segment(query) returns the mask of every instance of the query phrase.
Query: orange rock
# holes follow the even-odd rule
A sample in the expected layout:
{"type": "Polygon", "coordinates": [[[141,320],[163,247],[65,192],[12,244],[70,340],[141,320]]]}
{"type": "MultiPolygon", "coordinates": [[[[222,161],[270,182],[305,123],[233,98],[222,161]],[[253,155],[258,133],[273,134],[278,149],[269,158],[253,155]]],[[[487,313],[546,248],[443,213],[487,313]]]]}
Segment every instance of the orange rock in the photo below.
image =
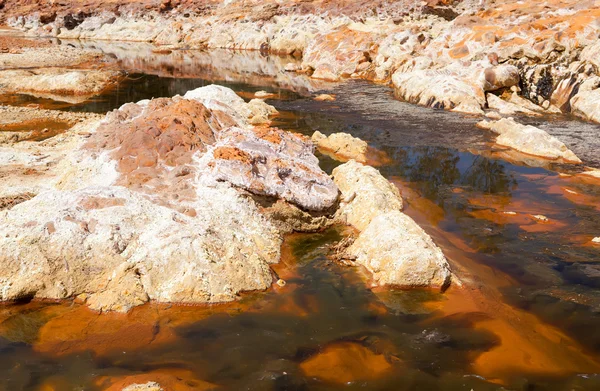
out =
{"type": "Polygon", "coordinates": [[[393,367],[383,355],[377,354],[360,344],[353,342],[340,342],[326,347],[323,351],[300,364],[302,370],[306,376],[311,377],[318,378],[327,382],[343,384],[360,380],[372,380],[383,376],[393,367]]]}

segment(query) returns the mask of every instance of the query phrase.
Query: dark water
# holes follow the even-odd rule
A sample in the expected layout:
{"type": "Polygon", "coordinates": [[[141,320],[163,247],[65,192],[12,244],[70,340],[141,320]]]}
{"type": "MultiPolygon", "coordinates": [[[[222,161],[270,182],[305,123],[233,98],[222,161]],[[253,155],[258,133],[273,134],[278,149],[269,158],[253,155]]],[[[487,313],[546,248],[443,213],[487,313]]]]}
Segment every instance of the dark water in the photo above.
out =
{"type": "MultiPolygon", "coordinates": [[[[502,375],[504,385],[481,377],[473,365],[479,355],[510,343],[491,330],[476,326],[491,314],[474,311],[449,314],[427,304],[445,301],[443,294],[425,291],[371,291],[358,271],[333,264],[326,258],[327,246],[340,238],[335,230],[291,238],[287,285],[280,290],[248,295],[232,307],[146,309],[108,322],[71,303],[47,304],[38,303],[0,307],[0,390],[41,390],[43,385],[54,384],[54,389],[102,390],[102,376],[123,376],[160,370],[188,371],[197,379],[222,386],[226,390],[543,390],[600,389],[600,378],[592,371],[536,372],[524,367],[502,375]],[[341,384],[317,379],[302,371],[302,364],[329,348],[348,342],[384,357],[390,368],[377,378],[341,384]],[[52,343],[52,329],[59,335],[52,343]]],[[[147,52],[129,58],[109,45],[104,47],[130,75],[129,80],[111,93],[80,105],[61,107],[66,110],[104,112],[130,101],[178,94],[214,82],[244,93],[266,90],[282,98],[268,101],[280,110],[279,127],[304,134],[346,132],[368,141],[370,145],[385,152],[393,162],[379,168],[384,175],[401,186],[410,214],[441,243],[451,236],[462,243],[460,253],[478,266],[488,268],[510,283],[495,285],[484,277],[474,276],[474,285],[499,292],[494,298],[536,317],[541,324],[554,326],[577,343],[581,354],[600,358],[600,248],[585,245],[600,232],[600,187],[558,174],[576,172],[571,167],[547,164],[533,165],[526,159],[505,158],[491,143],[490,135],[476,128],[474,118],[417,107],[394,100],[386,87],[351,81],[333,89],[338,98],[333,102],[314,102],[309,95],[329,86],[312,85],[300,76],[281,76],[285,60],[264,58],[252,53],[220,63],[221,73],[210,63],[223,60],[196,55],[197,63],[177,62],[178,53],[161,56],[158,62],[141,62],[147,52]],[[542,226],[531,215],[545,215],[550,221],[542,226]],[[252,74],[243,74],[244,61],[253,66],[252,74]]],[[[576,151],[588,164],[596,163],[587,145],[576,151]]],[[[339,163],[321,155],[322,167],[329,172],[339,163]]],[[[583,140],[600,127],[585,124],[583,140]]],[[[453,263],[453,246],[441,244],[453,263]]],[[[562,129],[571,129],[578,124],[566,121],[562,129]]],[[[553,341],[559,347],[567,342],[553,341]]]]}

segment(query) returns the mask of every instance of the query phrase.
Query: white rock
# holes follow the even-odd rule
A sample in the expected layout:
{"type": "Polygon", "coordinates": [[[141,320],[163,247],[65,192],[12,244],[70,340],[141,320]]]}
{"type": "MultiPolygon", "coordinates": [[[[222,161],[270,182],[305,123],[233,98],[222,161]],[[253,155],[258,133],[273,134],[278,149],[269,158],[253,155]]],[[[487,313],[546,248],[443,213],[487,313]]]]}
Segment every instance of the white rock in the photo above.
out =
{"type": "Polygon", "coordinates": [[[365,267],[372,274],[375,285],[392,285],[406,287],[436,287],[445,288],[450,283],[451,273],[447,260],[442,252],[428,235],[408,216],[398,211],[391,211],[375,217],[357,239],[347,250],[347,255],[355,259],[357,263],[365,267]]]}
{"type": "Polygon", "coordinates": [[[482,121],[476,125],[482,128],[493,131],[499,135],[496,140],[497,144],[509,147],[521,152],[532,155],[554,160],[561,159],[566,162],[573,163],[581,163],[580,159],[559,140],[541,129],[528,125],[523,125],[516,122],[511,118],[504,118],[497,121],[482,121]]]}
{"type": "Polygon", "coordinates": [[[340,157],[346,160],[353,159],[364,164],[367,160],[367,155],[368,144],[364,141],[358,138],[353,137],[349,134],[345,133],[334,133],[328,136],[326,136],[317,130],[311,138],[317,147],[324,150],[329,151],[335,155],[340,157]]]}
{"type": "Polygon", "coordinates": [[[149,299],[165,302],[217,302],[233,300],[239,292],[267,288],[273,282],[268,264],[278,262],[281,240],[277,231],[258,211],[255,205],[225,183],[214,187],[198,187],[198,201],[194,205],[199,214],[193,218],[148,201],[141,195],[120,187],[99,187],[73,191],[49,191],[0,214],[0,287],[0,301],[30,297],[61,299],[91,292],[90,303],[94,309],[124,311],[149,299]]]}
{"type": "Polygon", "coordinates": [[[361,164],[351,159],[350,161],[335,168],[332,174],[335,182],[342,194],[342,203],[338,212],[339,217],[360,231],[364,230],[377,215],[392,211],[402,211],[403,203],[398,189],[381,175],[375,168],[361,164]]]}

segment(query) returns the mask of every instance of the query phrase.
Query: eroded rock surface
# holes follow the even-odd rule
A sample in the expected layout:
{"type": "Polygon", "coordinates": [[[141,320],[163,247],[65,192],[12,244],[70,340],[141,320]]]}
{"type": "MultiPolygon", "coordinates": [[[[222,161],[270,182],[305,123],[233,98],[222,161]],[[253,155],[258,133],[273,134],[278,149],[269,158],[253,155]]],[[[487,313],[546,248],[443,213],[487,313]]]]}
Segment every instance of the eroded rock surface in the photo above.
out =
{"type": "MultiPolygon", "coordinates": [[[[65,38],[152,42],[172,48],[211,48],[250,49],[264,52],[285,53],[303,57],[303,66],[289,66],[290,71],[304,71],[319,79],[337,80],[352,77],[393,83],[398,96],[410,102],[474,114],[481,114],[486,102],[485,92],[518,86],[521,96],[550,112],[558,110],[571,112],[571,101],[586,82],[599,75],[597,19],[600,15],[598,1],[548,0],[538,4],[513,0],[500,0],[490,3],[471,1],[430,1],[419,3],[409,0],[390,2],[376,1],[365,4],[350,1],[326,2],[316,0],[275,2],[212,0],[208,2],[189,1],[148,3],[143,1],[75,2],[24,4],[14,0],[7,0],[6,13],[0,17],[8,24],[32,35],[65,38]]],[[[595,102],[591,92],[576,99],[576,113],[594,121],[599,119],[583,101],[595,102]]],[[[597,85],[589,91],[598,91],[597,85]]]]}
{"type": "Polygon", "coordinates": [[[266,289],[273,283],[269,264],[279,262],[281,233],[249,195],[266,196],[292,203],[306,210],[325,211],[335,206],[339,192],[331,178],[321,171],[309,140],[274,128],[249,126],[248,121],[267,105],[247,104],[227,88],[208,86],[185,95],[194,99],[164,98],[127,104],[109,114],[91,134],[79,136],[79,146],[58,164],[62,175],[37,196],[1,212],[0,263],[4,266],[0,276],[0,301],[35,297],[60,299],[82,295],[93,309],[124,311],[150,300],[166,302],[217,302],[234,300],[241,291],[266,289]]]}
{"type": "Polygon", "coordinates": [[[73,103],[78,103],[101,93],[110,87],[116,85],[123,76],[121,72],[105,70],[76,70],[57,68],[39,68],[24,70],[6,70],[0,71],[0,93],[7,94],[27,94],[42,98],[46,98],[73,103]]]}

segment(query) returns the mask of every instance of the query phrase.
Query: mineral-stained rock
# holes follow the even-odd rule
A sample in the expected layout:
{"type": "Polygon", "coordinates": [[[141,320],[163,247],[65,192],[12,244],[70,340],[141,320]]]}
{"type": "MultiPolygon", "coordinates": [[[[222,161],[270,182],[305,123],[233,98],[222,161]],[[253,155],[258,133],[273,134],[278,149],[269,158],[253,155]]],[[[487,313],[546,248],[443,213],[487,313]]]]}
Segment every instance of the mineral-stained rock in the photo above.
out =
{"type": "Polygon", "coordinates": [[[367,143],[346,133],[336,133],[326,136],[317,130],[311,138],[318,148],[329,151],[335,155],[347,160],[352,159],[362,163],[367,162],[367,153],[368,147],[367,143]]]}
{"type": "Polygon", "coordinates": [[[372,274],[373,282],[377,285],[390,285],[406,287],[436,287],[445,288],[450,282],[450,268],[444,255],[427,234],[408,216],[397,210],[377,215],[347,250],[346,255],[357,263],[363,266],[372,274]]]}
{"type": "Polygon", "coordinates": [[[252,130],[232,126],[218,134],[218,141],[211,150],[200,159],[201,170],[205,170],[218,180],[225,180],[252,193],[282,198],[308,210],[319,211],[330,209],[338,199],[338,189],[329,177],[318,167],[318,160],[313,154],[313,147],[310,142],[290,133],[277,130],[256,128],[252,130]]]}
{"type": "Polygon", "coordinates": [[[341,204],[337,215],[349,224],[361,231],[368,227],[373,218],[381,214],[392,211],[401,211],[403,207],[402,199],[397,188],[385,179],[375,168],[361,164],[353,160],[335,168],[332,173],[335,183],[341,191],[341,204]]]}
{"type": "Polygon", "coordinates": [[[521,152],[531,155],[553,160],[559,160],[571,163],[581,163],[580,159],[559,140],[541,129],[528,125],[523,125],[518,123],[511,118],[506,118],[496,121],[483,121],[476,124],[481,128],[493,131],[499,135],[496,140],[497,144],[509,147],[521,152]]]}
{"type": "Polygon", "coordinates": [[[370,62],[370,54],[372,49],[375,45],[377,34],[372,31],[366,31],[355,28],[351,25],[341,27],[336,30],[323,33],[316,36],[309,44],[304,53],[303,62],[303,68],[309,67],[315,70],[312,77],[316,78],[336,81],[341,77],[347,77],[360,70],[360,65],[364,63],[370,62]]]}
{"type": "Polygon", "coordinates": [[[279,233],[258,212],[251,202],[240,197],[237,191],[225,184],[213,188],[203,187],[196,189],[201,196],[193,206],[198,213],[197,217],[191,217],[151,202],[138,193],[119,187],[85,189],[74,191],[49,191],[0,214],[2,240],[0,244],[2,269],[0,273],[0,301],[34,297],[61,299],[84,293],[90,293],[89,303],[96,309],[125,311],[150,299],[167,302],[215,302],[232,300],[242,290],[265,289],[272,283],[268,264],[279,261],[279,233]]]}
{"type": "MultiPolygon", "coordinates": [[[[127,104],[109,114],[87,138],[80,136],[79,146],[56,166],[62,170],[62,177],[35,197],[0,212],[0,301],[27,298],[65,298],[83,295],[93,309],[123,311],[150,300],[165,302],[217,302],[234,300],[240,291],[267,289],[273,283],[269,265],[280,260],[281,233],[248,193],[294,204],[302,218],[306,210],[322,212],[323,223],[327,223],[326,212],[337,204],[338,190],[332,179],[319,168],[312,143],[306,138],[273,128],[249,126],[247,119],[266,107],[263,101],[249,106],[228,89],[205,87],[187,94],[195,99],[163,98],[127,104]]],[[[307,220],[293,228],[315,227],[307,220]]]]}
{"type": "Polygon", "coordinates": [[[171,391],[204,391],[217,389],[217,386],[202,380],[198,379],[192,371],[186,369],[170,368],[162,368],[143,373],[126,376],[116,377],[103,376],[98,378],[96,382],[104,391],[157,391],[162,390],[171,391]]]}
{"type": "Polygon", "coordinates": [[[141,384],[132,384],[122,389],[122,391],[164,391],[164,389],[158,383],[154,382],[147,382],[149,383],[141,384]]]}

